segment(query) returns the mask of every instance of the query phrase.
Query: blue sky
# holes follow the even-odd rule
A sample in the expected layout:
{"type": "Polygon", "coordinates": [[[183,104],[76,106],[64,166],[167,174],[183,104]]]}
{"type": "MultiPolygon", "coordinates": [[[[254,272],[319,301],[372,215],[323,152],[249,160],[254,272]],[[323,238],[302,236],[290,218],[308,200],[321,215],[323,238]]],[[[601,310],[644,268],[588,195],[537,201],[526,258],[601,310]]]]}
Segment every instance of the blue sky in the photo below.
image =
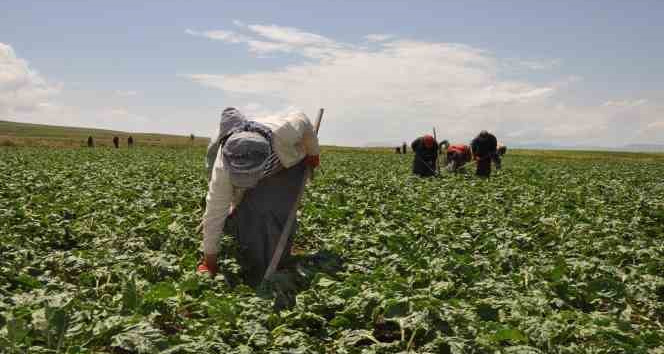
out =
{"type": "Polygon", "coordinates": [[[251,115],[278,114],[297,108],[312,116],[319,105],[327,109],[325,124],[321,131],[322,142],[351,145],[409,140],[435,126],[441,134],[455,141],[467,141],[481,128],[493,129],[505,143],[544,143],[616,146],[631,143],[664,143],[663,87],[664,31],[664,4],[660,1],[465,1],[453,2],[431,1],[280,1],[113,1],[4,1],[0,7],[0,119],[185,134],[212,135],[222,108],[231,104],[251,115]]]}

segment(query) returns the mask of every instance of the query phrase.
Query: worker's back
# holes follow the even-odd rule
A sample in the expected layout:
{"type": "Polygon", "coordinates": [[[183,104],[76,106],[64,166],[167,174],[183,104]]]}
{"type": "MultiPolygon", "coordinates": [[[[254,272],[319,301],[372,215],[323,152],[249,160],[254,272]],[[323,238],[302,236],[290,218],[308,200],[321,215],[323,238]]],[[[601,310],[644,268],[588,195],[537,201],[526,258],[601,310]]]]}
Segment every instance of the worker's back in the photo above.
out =
{"type": "Polygon", "coordinates": [[[473,154],[482,158],[488,157],[492,154],[496,152],[497,148],[497,139],[493,134],[483,131],[475,138],[473,140],[471,144],[473,154]]]}
{"type": "Polygon", "coordinates": [[[436,163],[438,155],[438,144],[432,136],[424,136],[417,139],[410,145],[414,153],[413,168],[413,173],[420,176],[432,176],[436,174],[436,170],[437,168],[436,163]]]}

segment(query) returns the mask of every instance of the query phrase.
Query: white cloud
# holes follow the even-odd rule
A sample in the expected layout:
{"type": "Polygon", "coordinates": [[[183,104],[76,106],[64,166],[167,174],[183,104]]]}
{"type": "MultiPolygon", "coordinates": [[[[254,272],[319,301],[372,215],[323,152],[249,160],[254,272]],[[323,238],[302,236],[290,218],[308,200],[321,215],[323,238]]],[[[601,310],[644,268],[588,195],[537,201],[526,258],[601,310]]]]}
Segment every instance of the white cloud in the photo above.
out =
{"type": "Polygon", "coordinates": [[[645,99],[637,99],[635,100],[610,100],[604,103],[603,105],[604,107],[627,108],[632,108],[642,106],[649,102],[645,99]]]}
{"type": "Polygon", "coordinates": [[[247,25],[240,21],[234,19],[233,23],[244,30],[251,32],[251,35],[240,34],[234,31],[222,30],[198,31],[186,28],[185,33],[191,35],[234,44],[241,43],[247,44],[251,52],[261,56],[272,53],[296,53],[305,57],[317,59],[322,59],[330,57],[334,53],[339,53],[342,49],[350,46],[341,44],[323,36],[302,31],[295,28],[271,25],[247,25]]]}
{"type": "Polygon", "coordinates": [[[636,133],[631,141],[632,143],[641,144],[639,143],[650,144],[664,144],[664,120],[657,121],[652,121],[648,123],[641,129],[636,133]]]}
{"type": "Polygon", "coordinates": [[[664,121],[655,121],[657,122],[652,122],[647,125],[648,130],[649,129],[653,129],[664,130],[664,121]]]}
{"type": "MultiPolygon", "coordinates": [[[[75,105],[63,104],[65,93],[62,89],[63,85],[50,83],[28,64],[25,59],[17,57],[12,47],[6,44],[0,43],[0,119],[6,119],[15,121],[58,125],[92,127],[125,130],[140,130],[149,131],[154,129],[149,118],[143,115],[134,113],[124,108],[110,108],[99,105],[90,104],[90,99],[79,98],[75,105]]],[[[132,96],[139,93],[135,91],[123,91],[119,90],[114,93],[119,96],[132,96]]]]}
{"type": "Polygon", "coordinates": [[[185,32],[186,33],[193,36],[204,37],[213,40],[218,40],[230,43],[241,43],[246,42],[250,40],[250,38],[236,33],[232,31],[216,30],[209,31],[205,31],[201,32],[190,29],[186,29],[185,32]]]}
{"type": "Polygon", "coordinates": [[[301,31],[295,28],[270,25],[249,25],[248,28],[257,34],[275,42],[290,44],[296,46],[322,46],[333,45],[335,42],[328,38],[319,35],[301,31]]]}
{"type": "Polygon", "coordinates": [[[12,47],[8,44],[0,43],[0,118],[11,118],[22,112],[31,111],[48,106],[51,98],[60,92],[61,88],[61,84],[53,84],[46,81],[38,72],[31,68],[26,60],[17,57],[12,47]]]}
{"type": "MultiPolygon", "coordinates": [[[[66,90],[62,84],[50,82],[24,59],[18,56],[10,45],[0,43],[0,120],[7,120],[30,123],[99,128],[128,131],[155,132],[187,135],[194,132],[199,137],[210,133],[210,117],[219,116],[214,107],[180,107],[177,103],[165,102],[156,106],[143,105],[141,100],[134,100],[130,106],[123,106],[126,100],[119,96],[141,94],[137,91],[120,90],[109,95],[106,89],[97,90],[93,87],[66,90]]],[[[72,83],[68,87],[82,86],[72,83]]]]}
{"type": "Polygon", "coordinates": [[[199,84],[223,90],[228,98],[238,102],[253,102],[246,110],[263,114],[295,107],[313,115],[319,107],[326,107],[326,119],[321,134],[322,142],[339,144],[362,145],[368,141],[402,141],[430,131],[435,125],[440,136],[459,142],[468,141],[481,129],[490,129],[508,143],[539,143],[617,146],[637,140],[654,116],[660,115],[664,110],[658,105],[649,106],[646,99],[609,101],[599,106],[570,105],[563,101],[564,93],[568,95],[583,78],[573,75],[554,78],[548,83],[538,83],[524,79],[505,79],[517,69],[542,70],[560,66],[560,59],[526,60],[500,58],[485,50],[461,44],[407,40],[379,34],[366,35],[365,39],[374,42],[371,48],[345,43],[294,28],[271,25],[242,25],[241,29],[248,32],[245,43],[253,53],[287,53],[301,56],[302,61],[271,70],[236,74],[195,73],[183,76],[199,84]],[[259,106],[254,102],[265,102],[259,106]]]}
{"type": "MultiPolygon", "coordinates": [[[[289,52],[301,55],[307,59],[300,63],[269,71],[241,74],[191,74],[186,77],[203,85],[223,90],[228,94],[244,97],[253,103],[256,99],[280,102],[273,109],[282,110],[286,107],[299,107],[312,114],[319,107],[327,107],[330,117],[326,122],[326,132],[321,131],[323,138],[327,137],[335,143],[363,145],[369,131],[382,135],[372,140],[398,139],[402,140],[430,130],[432,125],[437,125],[441,131],[447,129],[452,138],[461,139],[490,124],[495,130],[500,128],[490,112],[499,108],[505,111],[516,105],[545,100],[555,94],[557,85],[536,85],[525,81],[501,80],[498,74],[499,60],[486,51],[460,44],[427,42],[395,39],[378,43],[379,48],[367,49],[286,27],[249,25],[249,29],[284,47],[266,47],[263,52],[289,52]],[[353,131],[346,130],[353,125],[353,131]]],[[[250,44],[249,51],[256,51],[255,46],[250,44]]]]}
{"type": "MultiPolygon", "coordinates": [[[[288,63],[268,70],[232,74],[224,71],[195,73],[183,76],[192,81],[224,91],[220,103],[237,106],[249,116],[261,116],[300,109],[313,117],[320,106],[327,109],[320,137],[324,143],[359,145],[374,141],[402,142],[437,128],[438,135],[454,142],[467,142],[481,129],[493,130],[506,143],[538,143],[604,145],[618,146],[635,142],[664,143],[664,108],[658,99],[645,95],[630,94],[634,99],[595,97],[600,103],[573,104],[565,101],[565,97],[574,97],[582,87],[592,87],[591,83],[578,84],[582,79],[573,75],[546,73],[550,81],[528,79],[533,70],[544,70],[545,64],[558,65],[556,60],[521,61],[514,58],[503,58],[483,49],[455,43],[430,42],[374,35],[359,39],[357,43],[344,43],[325,36],[290,27],[250,24],[234,21],[233,31],[223,30],[200,31],[187,29],[186,34],[215,41],[215,45],[231,44],[245,47],[249,53],[260,58],[288,55],[288,63]]],[[[50,83],[7,45],[0,44],[0,117],[30,122],[129,130],[204,135],[216,127],[221,108],[210,104],[196,104],[183,107],[177,101],[151,106],[139,100],[125,98],[141,94],[131,90],[119,90],[114,94],[88,87],[78,90],[62,90],[63,85],[50,83]]],[[[591,92],[580,97],[593,97],[591,92]]]]}
{"type": "Polygon", "coordinates": [[[394,36],[387,34],[370,34],[363,37],[367,40],[371,42],[380,42],[388,40],[394,37],[394,36]]]}
{"type": "Polygon", "coordinates": [[[255,40],[248,40],[247,43],[251,51],[258,54],[265,54],[275,52],[293,52],[293,47],[283,43],[278,43],[270,42],[255,40]]]}

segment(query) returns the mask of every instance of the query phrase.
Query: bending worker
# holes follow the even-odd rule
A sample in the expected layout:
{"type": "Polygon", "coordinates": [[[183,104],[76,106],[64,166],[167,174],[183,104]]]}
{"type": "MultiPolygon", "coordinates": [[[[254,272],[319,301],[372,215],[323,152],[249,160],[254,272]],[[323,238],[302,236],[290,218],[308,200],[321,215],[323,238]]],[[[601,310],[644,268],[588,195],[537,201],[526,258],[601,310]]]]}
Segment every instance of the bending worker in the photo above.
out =
{"type": "Polygon", "coordinates": [[[456,172],[467,163],[469,163],[472,159],[472,155],[470,146],[463,144],[455,144],[447,147],[446,151],[447,169],[450,172],[456,172]]]}
{"type": "Polygon", "coordinates": [[[432,135],[425,135],[412,142],[411,147],[414,153],[413,168],[413,173],[422,177],[432,176],[436,175],[437,168],[438,144],[432,135]]]}
{"type": "MultiPolygon", "coordinates": [[[[208,148],[208,165],[210,177],[206,208],[202,221],[203,235],[204,261],[199,267],[199,271],[209,271],[212,276],[218,272],[219,236],[228,220],[232,227],[226,227],[240,245],[239,261],[248,285],[259,285],[271,259],[289,214],[295,204],[305,173],[306,166],[318,167],[320,148],[312,124],[304,113],[292,113],[286,116],[248,120],[236,108],[228,108],[223,111],[218,136],[208,148]]],[[[290,238],[281,259],[290,255],[290,238]]],[[[296,222],[289,231],[291,240],[296,230],[296,222]]]]}
{"type": "Polygon", "coordinates": [[[494,155],[492,159],[495,165],[496,169],[496,170],[500,170],[502,165],[502,160],[501,162],[502,156],[506,155],[507,148],[506,146],[501,144],[502,143],[498,143],[497,147],[497,151],[494,155]]]}
{"type": "Polygon", "coordinates": [[[472,140],[471,145],[472,152],[477,165],[476,175],[483,177],[489,177],[491,173],[491,164],[492,160],[498,159],[498,165],[500,165],[500,159],[497,154],[497,140],[495,136],[485,130],[482,130],[479,135],[472,140]]]}

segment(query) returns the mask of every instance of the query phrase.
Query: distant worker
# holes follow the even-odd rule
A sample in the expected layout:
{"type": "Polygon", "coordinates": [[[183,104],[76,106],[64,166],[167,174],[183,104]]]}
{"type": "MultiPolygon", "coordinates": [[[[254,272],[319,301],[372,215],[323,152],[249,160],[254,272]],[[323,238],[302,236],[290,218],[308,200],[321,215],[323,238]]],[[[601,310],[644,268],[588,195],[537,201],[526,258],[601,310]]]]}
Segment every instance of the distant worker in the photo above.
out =
{"type": "Polygon", "coordinates": [[[497,158],[499,161],[500,157],[497,154],[497,140],[495,136],[485,130],[482,130],[479,135],[472,140],[471,145],[472,153],[477,165],[476,175],[483,177],[489,177],[491,173],[491,162],[497,158]]]}
{"type": "Polygon", "coordinates": [[[116,149],[119,148],[119,138],[116,136],[114,136],[112,141],[113,141],[114,146],[116,149]]]}
{"type": "Polygon", "coordinates": [[[87,146],[91,148],[94,147],[94,141],[92,136],[89,136],[87,139],[87,146]]]}
{"type": "Polygon", "coordinates": [[[439,144],[439,151],[441,152],[445,152],[449,146],[450,144],[448,140],[442,140],[439,144]]]}
{"type": "Polygon", "coordinates": [[[133,137],[131,136],[129,136],[128,139],[128,147],[131,147],[129,148],[133,147],[134,141],[133,137]]]}
{"type": "Polygon", "coordinates": [[[405,141],[402,145],[402,154],[407,154],[407,145],[405,141]]]}
{"type": "Polygon", "coordinates": [[[195,138],[195,136],[192,132],[192,134],[190,134],[190,141],[193,142],[194,142],[195,138]]]}
{"type": "Polygon", "coordinates": [[[470,146],[463,144],[453,144],[455,145],[450,145],[445,149],[446,159],[447,164],[446,169],[450,172],[458,172],[464,165],[472,160],[472,155],[470,146]]]}
{"type": "Polygon", "coordinates": [[[433,136],[429,135],[425,135],[412,142],[411,147],[414,153],[413,168],[413,173],[419,176],[424,177],[432,176],[436,175],[437,167],[438,150],[439,146],[433,136]]]}
{"type": "MultiPolygon", "coordinates": [[[[278,241],[291,211],[297,200],[308,166],[314,168],[319,165],[319,143],[309,118],[303,113],[292,113],[286,116],[249,120],[234,107],[223,110],[218,137],[209,145],[207,166],[211,171],[206,209],[202,220],[204,260],[197,270],[215,275],[218,271],[219,237],[224,231],[234,235],[240,247],[240,262],[247,284],[254,286],[260,284],[275,252],[278,241]]],[[[288,232],[291,238],[288,242],[281,259],[288,257],[292,238],[296,230],[295,222],[288,232]]]]}
{"type": "Polygon", "coordinates": [[[401,147],[396,147],[395,151],[397,155],[398,154],[401,154],[401,147]]]}
{"type": "Polygon", "coordinates": [[[502,161],[501,162],[502,156],[506,155],[507,148],[506,146],[499,143],[498,146],[497,151],[494,155],[492,159],[496,167],[496,171],[501,169],[502,161]]]}
{"type": "Polygon", "coordinates": [[[497,148],[497,152],[499,156],[504,156],[506,154],[507,148],[506,146],[499,143],[497,148]]]}
{"type": "MultiPolygon", "coordinates": [[[[444,139],[439,144],[438,153],[440,157],[441,155],[446,158],[446,151],[450,144],[449,144],[448,140],[444,139]]],[[[443,161],[442,165],[446,165],[448,163],[445,161],[443,161]]]]}

